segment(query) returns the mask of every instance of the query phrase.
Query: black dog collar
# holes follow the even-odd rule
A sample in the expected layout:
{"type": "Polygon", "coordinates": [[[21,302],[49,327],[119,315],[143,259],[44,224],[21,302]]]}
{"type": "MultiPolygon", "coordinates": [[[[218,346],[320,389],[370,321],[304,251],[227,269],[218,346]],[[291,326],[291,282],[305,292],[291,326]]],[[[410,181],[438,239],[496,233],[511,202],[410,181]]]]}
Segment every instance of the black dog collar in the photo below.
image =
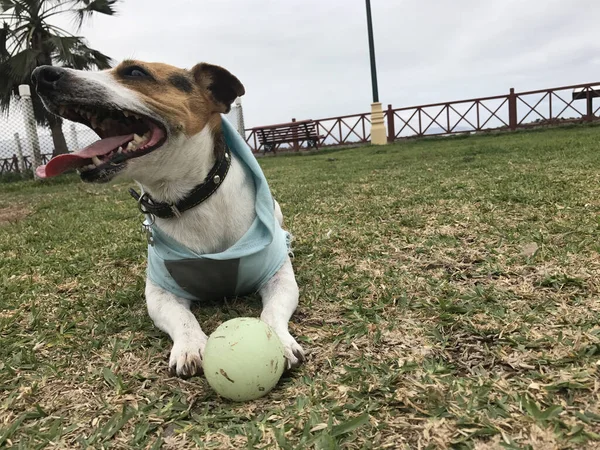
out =
{"type": "Polygon", "coordinates": [[[163,219],[176,217],[180,217],[183,212],[196,206],[208,199],[218,188],[224,180],[228,172],[231,165],[231,156],[227,146],[225,150],[217,160],[207,176],[204,182],[196,186],[181,200],[172,204],[164,202],[155,202],[147,192],[141,195],[132,188],[128,191],[138,203],[141,213],[152,215],[163,219]]]}

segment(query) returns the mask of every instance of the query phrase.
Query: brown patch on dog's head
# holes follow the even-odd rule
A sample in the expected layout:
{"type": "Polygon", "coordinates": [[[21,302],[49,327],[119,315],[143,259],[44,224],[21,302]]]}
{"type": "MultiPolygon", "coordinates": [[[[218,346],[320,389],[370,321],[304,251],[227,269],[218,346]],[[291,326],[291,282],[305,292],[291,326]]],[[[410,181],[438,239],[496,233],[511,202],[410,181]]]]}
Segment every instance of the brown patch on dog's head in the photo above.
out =
{"type": "Polygon", "coordinates": [[[181,131],[190,136],[197,134],[208,124],[211,128],[220,125],[218,113],[227,113],[236,97],[243,95],[245,91],[240,81],[224,68],[204,63],[197,64],[190,71],[165,64],[126,60],[111,71],[116,79],[125,86],[137,92],[143,102],[163,118],[173,131],[181,131]]]}

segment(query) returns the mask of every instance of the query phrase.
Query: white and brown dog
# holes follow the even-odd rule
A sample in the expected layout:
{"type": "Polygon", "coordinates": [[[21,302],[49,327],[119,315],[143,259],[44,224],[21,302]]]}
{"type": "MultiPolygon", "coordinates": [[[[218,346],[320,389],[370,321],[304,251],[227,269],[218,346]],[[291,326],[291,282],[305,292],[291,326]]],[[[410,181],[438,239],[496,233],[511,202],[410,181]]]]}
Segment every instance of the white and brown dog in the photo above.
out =
{"type": "MultiPolygon", "coordinates": [[[[151,221],[153,230],[163,238],[198,255],[221,254],[236,246],[255,226],[265,207],[259,210],[255,205],[258,195],[264,195],[264,188],[257,185],[249,165],[256,164],[230,150],[221,114],[228,112],[235,98],[244,94],[244,88],[237,78],[221,67],[203,63],[186,70],[159,63],[126,61],[108,71],[90,72],[47,66],[39,67],[33,72],[32,81],[46,108],[55,114],[91,127],[102,139],[78,152],[54,158],[48,165],[37,168],[38,177],[49,177],[77,167],[83,180],[89,182],[105,182],[121,176],[132,178],[142,187],[143,193],[138,202],[151,221]]],[[[148,274],[145,292],[148,312],[157,327],[169,334],[173,343],[168,367],[179,376],[188,377],[202,372],[202,357],[207,337],[190,309],[194,295],[179,294],[154,279],[148,274]]],[[[299,365],[304,359],[304,351],[288,331],[288,321],[297,307],[299,293],[290,259],[286,251],[275,271],[256,285],[263,304],[261,319],[275,330],[283,343],[288,369],[299,365]]],[[[216,269],[188,266],[188,279],[195,278],[210,292],[217,294],[232,284],[232,263],[225,262],[216,269]]],[[[276,233],[280,232],[283,218],[279,205],[271,199],[267,209],[275,219],[276,233]]],[[[250,294],[239,289],[228,289],[235,295],[250,294]]],[[[264,177],[259,169],[255,176],[264,177]]]]}

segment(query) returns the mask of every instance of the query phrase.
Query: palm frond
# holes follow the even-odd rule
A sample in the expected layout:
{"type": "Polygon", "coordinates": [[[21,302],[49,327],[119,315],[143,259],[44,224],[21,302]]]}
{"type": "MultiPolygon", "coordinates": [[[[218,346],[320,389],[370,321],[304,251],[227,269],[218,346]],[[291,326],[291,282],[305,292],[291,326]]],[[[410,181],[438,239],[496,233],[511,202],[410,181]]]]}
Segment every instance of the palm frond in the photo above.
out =
{"type": "Polygon", "coordinates": [[[59,36],[67,36],[71,37],[75,36],[75,35],[68,31],[62,28],[58,27],[54,25],[46,24],[48,33],[51,34],[53,33],[59,36]]]}
{"type": "Polygon", "coordinates": [[[111,67],[112,60],[107,56],[102,53],[87,46],[85,39],[81,37],[71,36],[63,37],[54,35],[47,39],[48,44],[52,46],[53,51],[52,56],[53,60],[65,66],[81,70],[98,69],[105,69],[111,67]]]}
{"type": "Polygon", "coordinates": [[[52,50],[54,55],[63,65],[72,66],[72,59],[81,38],[73,36],[63,36],[53,35],[47,38],[46,43],[52,50]]]}
{"type": "Polygon", "coordinates": [[[90,49],[90,54],[92,63],[97,69],[102,70],[111,68],[113,65],[113,59],[97,50],[90,49]]]}
{"type": "Polygon", "coordinates": [[[10,53],[8,49],[8,39],[11,32],[8,23],[5,22],[0,30],[0,62],[5,60],[10,57],[10,53]]]}
{"type": "Polygon", "coordinates": [[[10,52],[11,56],[19,52],[23,48],[27,47],[29,41],[28,41],[31,30],[27,24],[10,30],[10,45],[7,46],[10,52]]]}
{"type": "Polygon", "coordinates": [[[23,17],[23,13],[31,11],[37,7],[39,8],[39,2],[35,0],[0,0],[0,11],[5,12],[9,12],[10,10],[12,16],[18,20],[19,20],[23,17]]]}
{"type": "Polygon", "coordinates": [[[0,63],[0,112],[7,113],[10,106],[11,99],[13,92],[13,85],[8,74],[8,66],[4,63],[0,63]]]}
{"type": "Polygon", "coordinates": [[[75,20],[79,30],[86,19],[90,18],[95,13],[110,15],[114,15],[116,11],[115,5],[119,0],[80,0],[80,3],[86,5],[74,11],[75,20]]]}
{"type": "Polygon", "coordinates": [[[0,11],[5,12],[15,7],[15,1],[11,0],[0,0],[0,11]]]}
{"type": "Polygon", "coordinates": [[[38,61],[42,53],[41,51],[32,49],[25,49],[6,60],[2,65],[6,65],[8,77],[12,80],[13,84],[20,84],[24,83],[28,85],[31,74],[35,68],[39,65],[38,61]]]}
{"type": "MultiPolygon", "coordinates": [[[[0,112],[6,112],[10,106],[10,100],[19,84],[29,84],[32,71],[41,64],[56,64],[82,70],[111,68],[112,60],[108,56],[88,46],[86,40],[50,23],[49,18],[63,14],[73,14],[79,26],[88,18],[95,14],[115,15],[117,0],[0,0],[0,112]]],[[[48,124],[48,116],[35,92],[32,92],[36,120],[41,124],[48,124]]]]}
{"type": "Polygon", "coordinates": [[[25,84],[29,83],[31,73],[38,64],[38,60],[40,52],[28,49],[11,57],[0,63],[0,112],[6,112],[10,106],[10,101],[19,84],[25,84]]]}

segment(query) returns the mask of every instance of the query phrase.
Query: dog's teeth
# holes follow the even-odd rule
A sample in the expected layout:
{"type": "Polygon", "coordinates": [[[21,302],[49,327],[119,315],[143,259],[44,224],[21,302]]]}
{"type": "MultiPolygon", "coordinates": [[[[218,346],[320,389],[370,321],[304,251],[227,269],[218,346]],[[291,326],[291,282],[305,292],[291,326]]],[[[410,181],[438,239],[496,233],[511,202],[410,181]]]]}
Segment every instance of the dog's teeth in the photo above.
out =
{"type": "Polygon", "coordinates": [[[93,116],[90,120],[91,126],[92,128],[96,129],[98,124],[97,121],[97,117],[93,116]]]}
{"type": "Polygon", "coordinates": [[[65,111],[66,108],[64,106],[60,106],[58,109],[59,115],[63,115],[65,111]]]}
{"type": "Polygon", "coordinates": [[[129,151],[133,151],[138,148],[137,147],[133,142],[129,142],[126,148],[126,151],[131,152],[129,151]]]}
{"type": "Polygon", "coordinates": [[[119,147],[117,151],[118,154],[122,154],[123,152],[123,148],[121,147],[119,147]]]}
{"type": "Polygon", "coordinates": [[[137,135],[139,134],[134,134],[133,141],[138,144],[146,140],[141,136],[137,135]]]}
{"type": "Polygon", "coordinates": [[[126,117],[129,117],[130,115],[131,114],[127,111],[123,111],[123,115],[126,117]]]}
{"type": "Polygon", "coordinates": [[[102,162],[97,156],[93,156],[92,158],[92,162],[93,162],[95,166],[98,166],[102,164],[102,162]]]}

